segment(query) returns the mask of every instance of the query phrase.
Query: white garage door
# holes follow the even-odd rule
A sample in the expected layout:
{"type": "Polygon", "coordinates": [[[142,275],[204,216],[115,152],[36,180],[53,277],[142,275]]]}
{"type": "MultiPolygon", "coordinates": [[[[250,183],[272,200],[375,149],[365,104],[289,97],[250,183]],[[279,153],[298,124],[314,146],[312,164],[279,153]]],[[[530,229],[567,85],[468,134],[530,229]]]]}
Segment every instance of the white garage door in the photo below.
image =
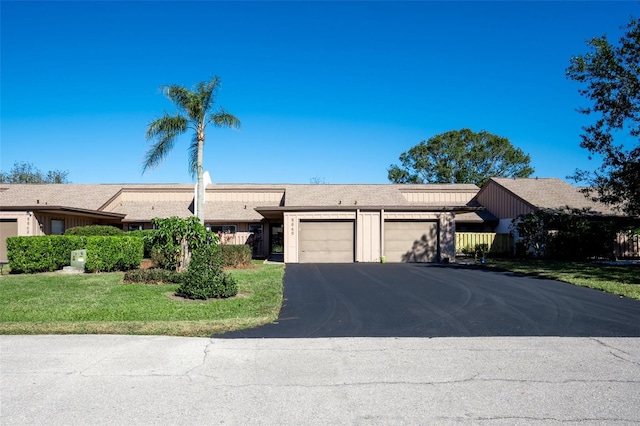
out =
{"type": "Polygon", "coordinates": [[[300,221],[299,226],[299,263],[350,263],[354,261],[354,225],[353,221],[300,221]]]}
{"type": "Polygon", "coordinates": [[[385,221],[384,228],[384,251],[387,262],[432,262],[437,261],[438,251],[438,223],[434,221],[385,221]]]}
{"type": "Polygon", "coordinates": [[[6,238],[13,237],[18,235],[18,230],[17,219],[0,219],[0,262],[7,262],[6,238]]]}

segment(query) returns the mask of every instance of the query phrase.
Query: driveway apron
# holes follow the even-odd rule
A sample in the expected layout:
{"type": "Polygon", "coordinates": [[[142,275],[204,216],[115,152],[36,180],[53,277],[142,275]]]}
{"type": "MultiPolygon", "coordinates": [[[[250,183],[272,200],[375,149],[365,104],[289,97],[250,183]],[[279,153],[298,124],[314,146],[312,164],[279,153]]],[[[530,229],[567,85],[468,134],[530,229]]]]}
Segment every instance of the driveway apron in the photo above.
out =
{"type": "Polygon", "coordinates": [[[470,336],[565,336],[640,337],[640,301],[555,281],[480,268],[471,268],[454,265],[414,264],[287,264],[284,282],[284,303],[278,320],[274,323],[253,329],[214,336],[220,338],[270,338],[331,337],[447,337],[470,336]]]}

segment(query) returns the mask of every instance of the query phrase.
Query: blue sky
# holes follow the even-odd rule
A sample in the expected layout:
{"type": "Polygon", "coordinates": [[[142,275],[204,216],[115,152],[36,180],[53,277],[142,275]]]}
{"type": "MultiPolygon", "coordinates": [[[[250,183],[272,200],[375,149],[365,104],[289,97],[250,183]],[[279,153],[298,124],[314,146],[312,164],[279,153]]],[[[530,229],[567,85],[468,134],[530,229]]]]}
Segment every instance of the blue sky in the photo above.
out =
{"type": "Polygon", "coordinates": [[[574,110],[589,103],[576,92],[579,86],[564,76],[571,56],[588,52],[585,40],[604,34],[616,42],[631,15],[640,16],[639,1],[567,2],[201,2],[56,2],[0,2],[1,35],[1,87],[0,170],[8,171],[16,161],[29,161],[42,170],[67,170],[73,183],[191,183],[186,152],[191,135],[181,138],[162,165],[142,175],[141,163],[149,145],[144,136],[148,123],[163,113],[176,111],[157,89],[164,84],[189,86],[218,74],[223,79],[218,103],[241,120],[242,130],[209,129],[205,149],[205,166],[216,183],[308,183],[314,177],[329,183],[387,183],[387,169],[405,150],[437,134],[466,127],[502,135],[530,155],[536,176],[565,178],[577,168],[593,169],[598,166],[579,145],[581,128],[589,119],[574,110]]]}

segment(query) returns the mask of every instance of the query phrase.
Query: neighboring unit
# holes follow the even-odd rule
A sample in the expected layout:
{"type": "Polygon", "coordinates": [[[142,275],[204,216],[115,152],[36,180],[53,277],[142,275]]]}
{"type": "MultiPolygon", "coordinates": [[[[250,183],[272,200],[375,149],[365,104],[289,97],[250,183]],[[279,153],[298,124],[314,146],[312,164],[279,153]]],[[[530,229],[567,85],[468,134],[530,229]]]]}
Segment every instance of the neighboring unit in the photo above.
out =
{"type": "MultiPolygon", "coordinates": [[[[251,240],[256,258],[280,254],[286,262],[380,262],[382,255],[390,262],[435,262],[455,259],[455,214],[464,213],[471,228],[484,220],[476,213],[482,208],[468,204],[480,189],[474,185],[449,184],[440,185],[335,185],[209,184],[206,189],[205,226],[219,233],[224,244],[243,244],[251,240]]],[[[95,224],[118,226],[125,230],[150,229],[152,218],[177,216],[186,218],[194,214],[194,187],[188,184],[116,185],[92,185],[72,184],[50,185],[0,184],[0,213],[2,260],[6,259],[5,241],[7,236],[61,234],[70,227],[95,224]]]]}

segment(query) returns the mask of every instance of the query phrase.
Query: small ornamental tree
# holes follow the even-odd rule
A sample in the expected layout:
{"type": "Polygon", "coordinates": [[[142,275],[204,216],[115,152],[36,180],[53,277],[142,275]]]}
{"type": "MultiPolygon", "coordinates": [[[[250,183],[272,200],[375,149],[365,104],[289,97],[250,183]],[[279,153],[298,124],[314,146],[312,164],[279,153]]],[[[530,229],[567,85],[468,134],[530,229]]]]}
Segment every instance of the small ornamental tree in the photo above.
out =
{"type": "Polygon", "coordinates": [[[177,272],[184,272],[188,267],[192,251],[208,241],[213,243],[217,243],[217,236],[207,232],[205,227],[200,222],[197,217],[192,217],[185,219],[173,216],[168,218],[153,218],[152,222],[156,228],[156,232],[150,237],[153,238],[152,251],[152,257],[159,267],[163,269],[175,270],[177,272]]]}

